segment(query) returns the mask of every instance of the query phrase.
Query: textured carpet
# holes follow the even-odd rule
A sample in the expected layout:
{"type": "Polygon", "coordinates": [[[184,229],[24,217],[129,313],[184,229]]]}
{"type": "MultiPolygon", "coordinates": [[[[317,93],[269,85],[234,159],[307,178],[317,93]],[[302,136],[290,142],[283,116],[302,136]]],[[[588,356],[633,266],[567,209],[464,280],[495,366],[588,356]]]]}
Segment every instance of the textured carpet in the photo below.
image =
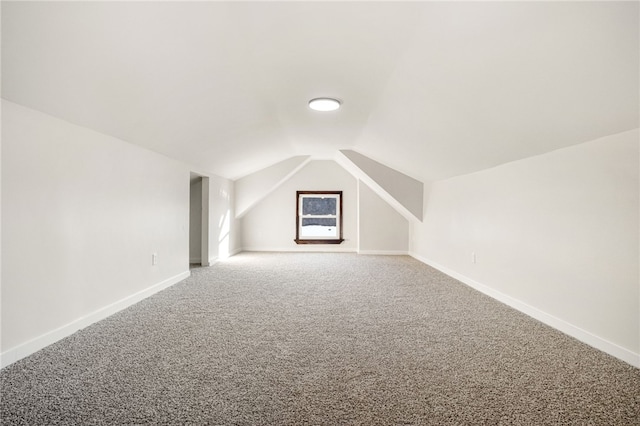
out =
{"type": "Polygon", "coordinates": [[[331,425],[466,425],[477,424],[554,425],[559,424],[640,425],[640,371],[517,312],[408,257],[360,256],[353,254],[268,254],[244,253],[208,268],[192,269],[192,277],[0,371],[2,425],[98,424],[331,425]]]}

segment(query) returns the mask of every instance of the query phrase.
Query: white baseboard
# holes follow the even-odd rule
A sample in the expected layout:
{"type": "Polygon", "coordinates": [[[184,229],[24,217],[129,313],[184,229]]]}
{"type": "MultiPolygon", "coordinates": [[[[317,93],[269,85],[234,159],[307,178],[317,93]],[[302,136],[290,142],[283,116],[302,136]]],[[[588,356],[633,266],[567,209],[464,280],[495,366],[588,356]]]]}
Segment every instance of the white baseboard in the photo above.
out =
{"type": "Polygon", "coordinates": [[[326,245],[303,244],[304,248],[298,249],[285,248],[269,247],[261,247],[257,248],[253,247],[245,247],[240,251],[249,252],[270,252],[293,253],[310,253],[314,252],[331,253],[333,252],[338,253],[354,253],[358,251],[353,248],[340,248],[339,245],[326,245]],[[333,247],[329,249],[330,246],[333,247]]]}
{"type": "Polygon", "coordinates": [[[399,251],[377,250],[360,250],[359,249],[358,254],[365,255],[408,255],[408,251],[399,251]]]}
{"type": "Polygon", "coordinates": [[[278,252],[295,253],[302,252],[300,253],[309,252],[329,252],[354,253],[365,255],[409,255],[408,251],[379,250],[367,250],[345,249],[339,248],[333,249],[329,249],[322,247],[314,247],[314,248],[302,250],[296,250],[277,248],[245,248],[240,251],[249,252],[278,252]]]}
{"type": "Polygon", "coordinates": [[[631,365],[640,368],[640,354],[634,352],[593,334],[564,320],[563,320],[481,283],[456,272],[448,268],[410,251],[409,255],[418,260],[491,297],[517,310],[578,340],[630,364],[631,365]]]}
{"type": "Polygon", "coordinates": [[[189,277],[191,272],[186,271],[170,278],[97,310],[75,320],[70,323],[37,337],[10,349],[0,354],[0,368],[3,368],[42,349],[47,346],[56,342],[86,327],[112,315],[144,299],[179,282],[189,277]]]}
{"type": "Polygon", "coordinates": [[[227,256],[223,257],[216,256],[214,257],[209,258],[208,264],[202,266],[212,266],[218,262],[222,259],[225,259],[233,256],[243,251],[242,249],[235,249],[230,252],[227,256]]]}
{"type": "Polygon", "coordinates": [[[229,257],[233,256],[242,252],[243,251],[242,248],[238,248],[233,250],[229,253],[229,257]]]}
{"type": "Polygon", "coordinates": [[[201,258],[190,258],[189,261],[190,264],[200,264],[201,262],[201,258]]]}

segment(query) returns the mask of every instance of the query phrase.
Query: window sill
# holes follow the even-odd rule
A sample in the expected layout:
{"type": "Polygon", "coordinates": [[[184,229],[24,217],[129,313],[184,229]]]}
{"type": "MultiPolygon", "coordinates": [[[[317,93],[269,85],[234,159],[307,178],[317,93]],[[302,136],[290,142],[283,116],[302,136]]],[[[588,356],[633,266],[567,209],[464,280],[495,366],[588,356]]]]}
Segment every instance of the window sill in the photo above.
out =
{"type": "Polygon", "coordinates": [[[345,240],[343,239],[295,239],[294,241],[298,244],[340,244],[345,240]]]}

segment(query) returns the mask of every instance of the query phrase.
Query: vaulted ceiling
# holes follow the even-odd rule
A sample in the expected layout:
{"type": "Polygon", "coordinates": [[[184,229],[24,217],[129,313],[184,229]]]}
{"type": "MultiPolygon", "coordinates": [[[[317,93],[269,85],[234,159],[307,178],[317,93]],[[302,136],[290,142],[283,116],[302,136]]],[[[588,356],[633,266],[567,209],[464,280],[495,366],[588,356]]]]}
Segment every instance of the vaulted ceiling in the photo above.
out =
{"type": "Polygon", "coordinates": [[[341,149],[353,150],[424,182],[467,173],[639,127],[639,2],[107,2],[2,2],[2,97],[6,99],[190,163],[233,180],[298,154],[330,159],[341,149]],[[310,111],[307,101],[318,96],[334,96],[344,101],[340,111],[324,113],[310,111]]]}

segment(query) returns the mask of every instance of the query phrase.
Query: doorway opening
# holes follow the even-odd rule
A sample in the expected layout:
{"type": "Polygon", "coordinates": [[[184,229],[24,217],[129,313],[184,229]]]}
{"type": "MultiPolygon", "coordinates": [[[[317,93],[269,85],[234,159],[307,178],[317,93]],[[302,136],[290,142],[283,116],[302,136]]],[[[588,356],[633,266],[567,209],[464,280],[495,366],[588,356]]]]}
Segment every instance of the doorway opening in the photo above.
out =
{"type": "Polygon", "coordinates": [[[190,180],[189,219],[189,261],[190,267],[199,266],[209,266],[208,245],[208,178],[191,171],[190,180]]]}

